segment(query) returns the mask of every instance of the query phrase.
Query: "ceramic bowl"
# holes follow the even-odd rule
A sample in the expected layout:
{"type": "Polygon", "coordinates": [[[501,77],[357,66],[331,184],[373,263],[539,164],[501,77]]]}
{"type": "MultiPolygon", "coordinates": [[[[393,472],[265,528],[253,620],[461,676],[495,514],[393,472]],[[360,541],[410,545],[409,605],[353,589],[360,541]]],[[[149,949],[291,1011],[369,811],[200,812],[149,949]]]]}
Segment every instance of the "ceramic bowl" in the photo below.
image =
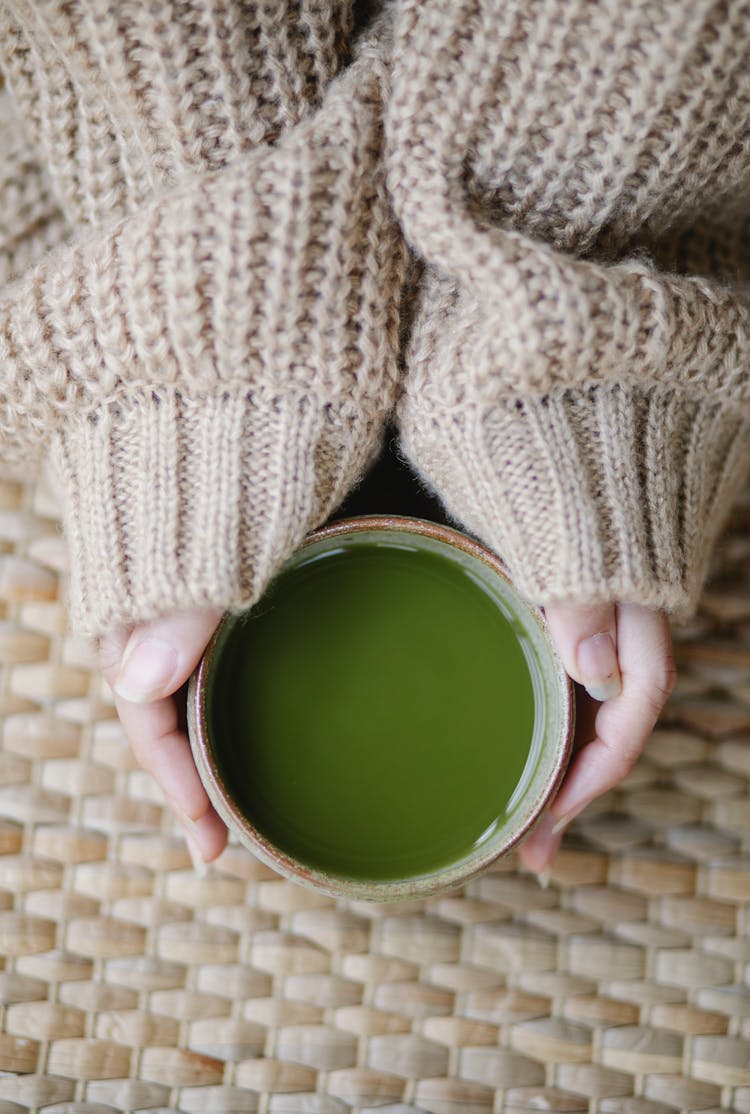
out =
{"type": "Polygon", "coordinates": [[[535,729],[526,768],[513,799],[515,803],[507,818],[488,840],[460,859],[435,871],[411,877],[371,881],[340,876],[312,867],[278,847],[257,828],[234,797],[226,781],[207,717],[207,684],[214,671],[221,666],[221,649],[231,625],[241,620],[237,615],[225,615],[190,682],[188,697],[189,734],[195,762],[212,803],[229,828],[259,859],[286,877],[330,895],[377,901],[395,901],[422,897],[459,886],[483,870],[517,844],[532,829],[556,793],[569,760],[574,728],[574,705],[572,687],[552,643],[542,613],[528,604],[513,586],[501,561],[482,544],[453,528],[413,518],[376,515],[353,518],[333,523],[311,534],[290,561],[338,547],[354,539],[365,540],[382,535],[391,544],[432,548],[450,556],[491,588],[523,634],[522,641],[534,691],[535,729]]]}

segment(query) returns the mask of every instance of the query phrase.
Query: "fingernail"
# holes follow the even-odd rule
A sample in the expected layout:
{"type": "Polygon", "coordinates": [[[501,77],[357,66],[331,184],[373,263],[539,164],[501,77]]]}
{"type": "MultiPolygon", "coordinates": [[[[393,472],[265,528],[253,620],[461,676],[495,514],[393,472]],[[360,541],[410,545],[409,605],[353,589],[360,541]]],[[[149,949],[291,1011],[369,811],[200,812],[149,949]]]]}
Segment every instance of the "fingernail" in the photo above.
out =
{"type": "Polygon", "coordinates": [[[550,872],[548,870],[544,870],[537,875],[537,880],[542,889],[547,889],[549,885],[551,876],[550,872]]]}
{"type": "Polygon", "coordinates": [[[147,637],[131,648],[127,648],[119,673],[113,687],[115,692],[124,699],[136,703],[148,701],[161,694],[174,675],[177,664],[177,652],[172,646],[160,639],[147,637]]]}
{"type": "Polygon", "coordinates": [[[208,870],[208,866],[202,856],[197,842],[193,836],[187,828],[187,825],[183,822],[185,828],[184,833],[186,843],[192,862],[194,871],[198,877],[203,878],[207,877],[208,870]]]}
{"type": "Polygon", "coordinates": [[[559,840],[555,838],[552,831],[553,823],[553,815],[547,811],[542,817],[530,835],[525,845],[526,855],[526,864],[538,877],[546,871],[554,858],[558,848],[559,840]]]}
{"type": "Polygon", "coordinates": [[[622,688],[615,644],[609,632],[602,632],[582,641],[578,646],[577,653],[578,670],[583,684],[590,696],[601,703],[620,694],[622,688]]]}
{"type": "Polygon", "coordinates": [[[565,792],[565,811],[555,824],[552,830],[553,834],[560,834],[572,823],[597,796],[597,792],[587,788],[585,780],[569,793],[565,792]]]}
{"type": "Polygon", "coordinates": [[[570,814],[567,814],[556,821],[551,830],[551,835],[558,835],[564,831],[573,818],[570,814]]]}

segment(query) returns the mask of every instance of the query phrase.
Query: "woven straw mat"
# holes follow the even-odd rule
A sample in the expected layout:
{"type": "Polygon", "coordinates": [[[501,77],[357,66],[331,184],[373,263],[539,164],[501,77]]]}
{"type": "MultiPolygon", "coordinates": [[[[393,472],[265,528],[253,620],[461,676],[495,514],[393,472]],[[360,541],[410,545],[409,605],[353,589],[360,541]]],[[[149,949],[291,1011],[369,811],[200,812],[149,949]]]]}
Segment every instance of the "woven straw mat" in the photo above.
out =
{"type": "Polygon", "coordinates": [[[454,895],[395,907],[333,901],[282,880],[235,844],[200,878],[153,781],[136,767],[89,648],[70,638],[63,601],[65,555],[53,490],[45,479],[26,486],[0,479],[0,1018],[0,1113],[43,1110],[50,1114],[148,1110],[277,1114],[338,1114],[349,1110],[446,1114],[535,1111],[647,1114],[750,1109],[750,552],[750,502],[735,511],[698,619],[677,635],[681,680],[641,761],[620,788],[589,808],[568,832],[546,887],[510,857],[454,895]]]}

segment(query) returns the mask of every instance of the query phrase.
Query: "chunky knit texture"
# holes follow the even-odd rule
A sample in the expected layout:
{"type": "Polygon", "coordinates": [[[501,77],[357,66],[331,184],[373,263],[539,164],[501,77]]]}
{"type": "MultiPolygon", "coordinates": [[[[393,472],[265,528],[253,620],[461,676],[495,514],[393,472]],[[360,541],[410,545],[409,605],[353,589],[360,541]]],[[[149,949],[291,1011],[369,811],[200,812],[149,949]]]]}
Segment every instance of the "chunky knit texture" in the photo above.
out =
{"type": "Polygon", "coordinates": [[[405,0],[399,7],[388,125],[389,181],[397,213],[413,246],[429,264],[407,358],[408,374],[399,413],[406,452],[456,516],[507,558],[520,586],[536,601],[630,599],[681,613],[694,607],[727,505],[747,471],[750,391],[750,204],[750,4],[673,1],[593,4],[587,0],[450,0],[428,4],[405,0]]]}
{"type": "Polygon", "coordinates": [[[64,219],[48,176],[31,150],[10,97],[0,84],[0,290],[36,263],[46,251],[62,242],[71,231],[64,219]]]}
{"type": "Polygon", "coordinates": [[[0,0],[0,60],[12,99],[0,99],[0,436],[4,454],[22,462],[49,445],[66,494],[73,618],[89,634],[195,604],[239,607],[251,603],[307,530],[329,514],[367,466],[395,402],[405,450],[454,516],[504,556],[522,589],[535,601],[622,599],[688,612],[697,599],[717,531],[750,462],[750,2],[746,0],[603,0],[393,0],[362,32],[354,31],[351,4],[319,0],[0,0]]]}
{"type": "Polygon", "coordinates": [[[33,2],[1,5],[0,38],[8,83],[76,236],[72,242],[46,257],[0,296],[0,426],[6,446],[48,440],[67,495],[67,530],[72,548],[72,614],[77,626],[93,634],[173,609],[204,605],[239,607],[254,602],[279,563],[340,501],[371,458],[395,395],[399,300],[408,256],[386,199],[382,163],[382,102],[387,75],[381,34],[353,45],[348,7],[311,0],[238,4],[217,0],[171,4],[33,2]]]}

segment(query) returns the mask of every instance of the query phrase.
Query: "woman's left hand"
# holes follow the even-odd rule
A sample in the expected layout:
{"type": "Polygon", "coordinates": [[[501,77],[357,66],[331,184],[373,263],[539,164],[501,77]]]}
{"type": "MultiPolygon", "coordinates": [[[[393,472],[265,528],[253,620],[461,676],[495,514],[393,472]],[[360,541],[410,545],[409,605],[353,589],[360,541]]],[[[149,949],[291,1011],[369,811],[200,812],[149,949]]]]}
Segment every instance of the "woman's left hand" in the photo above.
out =
{"type": "Polygon", "coordinates": [[[639,757],[675,682],[675,670],[669,626],[666,615],[640,605],[614,603],[599,605],[560,604],[544,609],[550,631],[568,675],[586,690],[595,705],[593,739],[580,737],[588,717],[581,717],[581,727],[576,733],[577,751],[555,800],[520,849],[520,859],[529,870],[539,873],[547,869],[556,855],[565,826],[596,798],[621,782],[639,757]]]}
{"type": "Polygon", "coordinates": [[[221,612],[209,608],[174,613],[131,628],[109,632],[99,642],[99,660],[102,673],[114,691],[117,712],[137,760],[157,781],[183,828],[188,847],[197,869],[220,854],[227,842],[227,829],[210,802],[195,765],[185,728],[185,684],[195,668],[220,620],[221,612]]]}

